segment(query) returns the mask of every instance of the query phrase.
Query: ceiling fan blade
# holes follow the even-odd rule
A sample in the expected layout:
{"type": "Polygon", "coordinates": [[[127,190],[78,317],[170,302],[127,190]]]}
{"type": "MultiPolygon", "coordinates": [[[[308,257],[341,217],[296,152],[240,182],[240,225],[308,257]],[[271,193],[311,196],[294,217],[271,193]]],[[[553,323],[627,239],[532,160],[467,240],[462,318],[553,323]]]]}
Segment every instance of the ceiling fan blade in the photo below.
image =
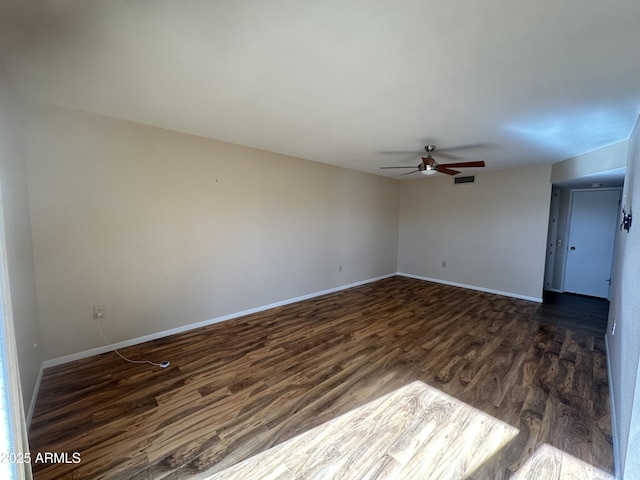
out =
{"type": "Polygon", "coordinates": [[[411,172],[408,172],[404,174],[398,175],[401,176],[407,175],[417,172],[419,172],[419,170],[415,170],[411,172]]]}
{"type": "Polygon", "coordinates": [[[441,166],[458,168],[475,167],[485,167],[485,162],[483,161],[472,161],[468,162],[464,162],[452,163],[441,164],[441,166]]]}
{"type": "Polygon", "coordinates": [[[417,168],[414,166],[387,166],[385,167],[378,167],[381,169],[389,169],[406,168],[417,168]]]}
{"type": "Polygon", "coordinates": [[[438,172],[443,173],[450,175],[455,175],[461,172],[458,172],[460,171],[449,169],[442,165],[439,165],[437,169],[438,172]]]}

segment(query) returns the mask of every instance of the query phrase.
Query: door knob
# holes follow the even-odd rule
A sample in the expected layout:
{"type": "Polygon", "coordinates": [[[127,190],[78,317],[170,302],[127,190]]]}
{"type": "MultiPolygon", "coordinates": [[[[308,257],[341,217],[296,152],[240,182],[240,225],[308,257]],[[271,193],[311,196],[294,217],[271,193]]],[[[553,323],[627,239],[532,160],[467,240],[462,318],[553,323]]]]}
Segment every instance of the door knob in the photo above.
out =
{"type": "Polygon", "coordinates": [[[576,248],[577,247],[574,246],[570,247],[570,250],[575,250],[576,248]]]}

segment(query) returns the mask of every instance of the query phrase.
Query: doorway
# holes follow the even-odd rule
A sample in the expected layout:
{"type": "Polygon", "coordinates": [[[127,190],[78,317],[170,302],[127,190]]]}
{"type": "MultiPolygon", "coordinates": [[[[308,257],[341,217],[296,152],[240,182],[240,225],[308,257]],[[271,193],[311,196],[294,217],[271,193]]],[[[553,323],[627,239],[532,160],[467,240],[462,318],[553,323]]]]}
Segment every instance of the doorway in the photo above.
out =
{"type": "MultiPolygon", "coordinates": [[[[610,184],[603,188],[588,188],[590,184],[554,184],[551,199],[544,284],[543,300],[537,320],[541,322],[588,334],[597,337],[603,337],[606,329],[609,305],[608,297],[611,266],[610,260],[613,255],[618,227],[617,223],[619,209],[618,202],[622,189],[623,178],[616,184],[610,184]],[[604,216],[607,220],[604,228],[613,238],[613,242],[605,255],[609,260],[604,269],[606,273],[600,281],[600,288],[604,285],[605,289],[598,292],[588,291],[573,287],[572,281],[566,282],[566,272],[572,275],[572,263],[568,260],[570,253],[587,251],[580,242],[580,229],[570,238],[571,225],[575,226],[581,223],[579,219],[572,222],[572,213],[575,203],[578,214],[585,213],[588,220],[593,211],[600,209],[598,202],[598,192],[605,192],[605,197],[612,196],[615,200],[608,203],[615,206],[614,212],[604,216]],[[594,197],[587,193],[588,202],[581,202],[585,195],[576,192],[594,192],[594,197]],[[589,206],[589,201],[595,199],[596,206],[589,206]],[[572,245],[577,248],[571,250],[572,245]]],[[[592,236],[587,227],[584,236],[592,236]]]]}
{"type": "Polygon", "coordinates": [[[600,298],[609,298],[611,272],[617,227],[617,222],[621,193],[620,189],[607,189],[571,190],[568,240],[566,248],[563,291],[600,298]]]}

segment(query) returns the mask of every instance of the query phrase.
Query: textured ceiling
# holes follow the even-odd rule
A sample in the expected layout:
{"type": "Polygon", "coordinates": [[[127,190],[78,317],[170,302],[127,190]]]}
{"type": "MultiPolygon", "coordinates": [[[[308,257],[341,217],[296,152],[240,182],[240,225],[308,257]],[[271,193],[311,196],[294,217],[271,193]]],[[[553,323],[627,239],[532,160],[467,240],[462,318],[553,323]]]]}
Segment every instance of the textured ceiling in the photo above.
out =
{"type": "Polygon", "coordinates": [[[455,154],[456,160],[484,159],[489,169],[560,161],[628,138],[640,111],[640,1],[557,0],[413,1],[347,0],[314,2],[249,0],[245,1],[183,0],[36,1],[0,0],[0,42],[4,62],[22,97],[383,175],[396,176],[403,170],[378,170],[382,165],[418,165],[425,144],[436,143],[435,159],[445,162],[455,157],[439,158],[438,152],[455,154]]]}

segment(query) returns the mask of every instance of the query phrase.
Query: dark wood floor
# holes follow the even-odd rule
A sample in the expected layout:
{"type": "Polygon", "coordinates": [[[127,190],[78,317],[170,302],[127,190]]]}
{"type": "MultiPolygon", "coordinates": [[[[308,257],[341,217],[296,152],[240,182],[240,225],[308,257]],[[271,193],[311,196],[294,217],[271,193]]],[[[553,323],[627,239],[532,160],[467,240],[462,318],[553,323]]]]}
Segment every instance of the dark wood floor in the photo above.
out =
{"type": "Polygon", "coordinates": [[[125,356],[172,361],[167,369],[125,363],[112,352],[45,370],[30,432],[32,458],[43,452],[80,452],[81,463],[33,464],[36,480],[83,478],[109,479],[258,478],[545,478],[607,478],[613,467],[606,360],[603,339],[534,321],[540,304],[401,277],[384,280],[124,349],[125,356]]]}
{"type": "Polygon", "coordinates": [[[545,291],[543,297],[543,303],[536,313],[534,319],[539,322],[557,326],[588,334],[598,338],[604,338],[608,321],[609,301],[605,299],[580,295],[571,293],[561,293],[545,291]]]}

